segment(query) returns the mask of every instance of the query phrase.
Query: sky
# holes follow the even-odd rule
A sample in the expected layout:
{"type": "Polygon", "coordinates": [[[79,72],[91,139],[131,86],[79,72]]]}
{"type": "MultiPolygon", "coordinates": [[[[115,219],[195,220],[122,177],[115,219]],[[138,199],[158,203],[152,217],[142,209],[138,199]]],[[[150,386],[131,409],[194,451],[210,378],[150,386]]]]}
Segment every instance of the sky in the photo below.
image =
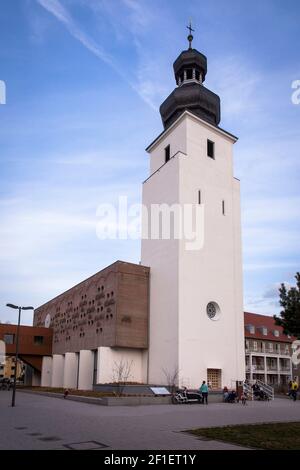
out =
{"type": "MultiPolygon", "coordinates": [[[[271,315],[278,312],[278,287],[282,281],[291,286],[299,268],[300,194],[299,187],[300,165],[300,104],[292,103],[293,81],[300,80],[299,39],[300,2],[296,0],[209,0],[43,0],[2,0],[0,7],[0,80],[6,84],[6,104],[0,107],[0,321],[17,322],[15,311],[5,308],[7,302],[36,307],[118,259],[138,263],[140,259],[140,240],[99,240],[96,234],[97,208],[101,203],[116,203],[118,197],[126,195],[130,203],[141,203],[141,183],[149,174],[149,158],[144,149],[163,130],[158,108],[175,86],[172,64],[181,51],[187,48],[186,27],[191,17],[195,29],[193,45],[208,57],[208,72],[205,85],[221,97],[222,127],[240,138],[234,149],[235,176],[241,180],[244,287],[244,309],[249,311],[271,315]]],[[[33,314],[24,311],[22,323],[31,324],[33,314]]]]}

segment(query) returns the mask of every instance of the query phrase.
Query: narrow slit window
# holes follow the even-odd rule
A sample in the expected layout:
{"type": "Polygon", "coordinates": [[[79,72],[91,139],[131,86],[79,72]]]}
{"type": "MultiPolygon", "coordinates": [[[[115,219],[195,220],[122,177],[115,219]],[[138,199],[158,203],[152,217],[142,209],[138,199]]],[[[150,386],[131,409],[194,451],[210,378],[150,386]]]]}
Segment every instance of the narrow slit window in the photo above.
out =
{"type": "Polygon", "coordinates": [[[201,205],[201,190],[199,190],[198,193],[198,204],[201,205]]]}
{"type": "Polygon", "coordinates": [[[170,159],[170,145],[168,145],[165,149],[165,163],[167,163],[170,159]]]}
{"type": "Polygon", "coordinates": [[[226,201],[222,200],[222,214],[225,215],[225,202],[226,201]]]}
{"type": "Polygon", "coordinates": [[[213,142],[209,140],[207,140],[207,156],[213,159],[215,158],[215,146],[214,142],[213,142]]]}

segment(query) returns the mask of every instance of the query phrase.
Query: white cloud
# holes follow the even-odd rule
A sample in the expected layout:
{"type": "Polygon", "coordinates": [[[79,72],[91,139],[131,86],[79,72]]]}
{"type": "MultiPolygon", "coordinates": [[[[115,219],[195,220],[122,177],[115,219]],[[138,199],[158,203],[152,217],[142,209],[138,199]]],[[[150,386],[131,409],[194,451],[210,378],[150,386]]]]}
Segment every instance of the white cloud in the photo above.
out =
{"type": "Polygon", "coordinates": [[[246,62],[244,57],[232,56],[228,55],[224,57],[212,59],[209,64],[209,72],[208,77],[209,87],[221,97],[222,105],[222,117],[232,120],[236,118],[243,119],[249,119],[249,117],[254,111],[257,115],[261,112],[260,105],[260,101],[257,97],[257,87],[261,79],[260,71],[254,69],[252,65],[246,62]]]}

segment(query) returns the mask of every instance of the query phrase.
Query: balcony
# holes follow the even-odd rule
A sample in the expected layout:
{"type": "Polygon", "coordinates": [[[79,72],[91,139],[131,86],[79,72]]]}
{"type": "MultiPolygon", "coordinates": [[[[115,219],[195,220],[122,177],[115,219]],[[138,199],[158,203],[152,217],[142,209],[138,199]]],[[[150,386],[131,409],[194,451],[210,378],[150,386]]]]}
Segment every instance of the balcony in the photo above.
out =
{"type": "Polygon", "coordinates": [[[280,369],[279,370],[283,372],[289,372],[291,371],[291,367],[289,366],[280,366],[280,369]]]}
{"type": "MultiPolygon", "coordinates": [[[[252,367],[252,372],[254,373],[258,371],[260,371],[260,372],[265,370],[264,365],[262,364],[258,364],[260,365],[253,364],[252,367]]],[[[248,363],[246,366],[246,371],[249,372],[250,372],[250,366],[248,363]]]]}
{"type": "Polygon", "coordinates": [[[267,365],[267,371],[270,372],[278,373],[278,371],[279,371],[277,366],[275,366],[267,365]]]}
{"type": "Polygon", "coordinates": [[[259,347],[255,349],[252,347],[248,348],[246,348],[245,353],[247,354],[252,353],[256,354],[254,353],[269,355],[267,354],[273,355],[290,356],[290,352],[285,350],[271,350],[267,348],[259,348],[259,347]]]}

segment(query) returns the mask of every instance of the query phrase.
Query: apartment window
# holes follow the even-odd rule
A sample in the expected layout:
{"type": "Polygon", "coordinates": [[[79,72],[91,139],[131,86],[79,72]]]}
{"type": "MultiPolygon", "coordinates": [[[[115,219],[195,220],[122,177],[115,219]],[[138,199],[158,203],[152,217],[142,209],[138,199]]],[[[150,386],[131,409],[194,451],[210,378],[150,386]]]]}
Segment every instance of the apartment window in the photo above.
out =
{"type": "Polygon", "coordinates": [[[225,215],[225,202],[226,201],[222,200],[222,214],[225,215]]]}
{"type": "Polygon", "coordinates": [[[249,342],[247,339],[245,342],[245,346],[246,350],[249,350],[249,342]]]}
{"type": "Polygon", "coordinates": [[[5,334],[3,339],[4,339],[5,344],[14,344],[15,336],[14,334],[5,334]]]}
{"type": "Polygon", "coordinates": [[[249,333],[254,334],[255,332],[255,327],[252,325],[247,325],[247,330],[248,328],[249,333]]]}
{"type": "Polygon", "coordinates": [[[271,343],[269,343],[269,350],[270,352],[273,351],[273,344],[271,343]]]}
{"type": "Polygon", "coordinates": [[[170,145],[168,145],[165,149],[165,163],[167,163],[170,159],[170,145]]]}
{"type": "Polygon", "coordinates": [[[278,330],[274,330],[274,335],[275,337],[279,337],[279,331],[278,330]]]}
{"type": "Polygon", "coordinates": [[[201,205],[201,190],[199,190],[198,193],[198,204],[201,205]]]}
{"type": "Polygon", "coordinates": [[[34,344],[38,345],[42,345],[44,340],[44,337],[42,336],[34,336],[34,344]]]}
{"type": "Polygon", "coordinates": [[[268,332],[267,328],[263,327],[262,330],[263,335],[267,336],[268,332]]]}
{"type": "Polygon", "coordinates": [[[213,142],[209,140],[207,140],[207,156],[213,159],[215,158],[215,146],[214,142],[213,142]]]}
{"type": "Polygon", "coordinates": [[[257,351],[258,348],[257,341],[254,341],[253,343],[253,347],[254,351],[257,351]]]}

